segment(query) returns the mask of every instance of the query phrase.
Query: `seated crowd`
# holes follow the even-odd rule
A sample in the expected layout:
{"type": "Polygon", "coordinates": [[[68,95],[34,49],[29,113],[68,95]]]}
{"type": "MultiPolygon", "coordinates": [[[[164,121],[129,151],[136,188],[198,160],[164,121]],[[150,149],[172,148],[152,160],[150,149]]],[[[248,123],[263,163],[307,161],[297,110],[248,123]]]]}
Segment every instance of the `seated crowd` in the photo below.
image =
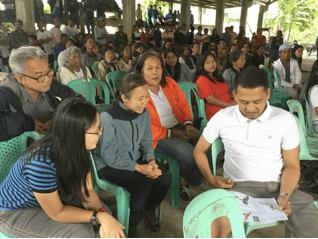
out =
{"type": "MultiPolygon", "coordinates": [[[[289,217],[285,224],[297,237],[315,237],[318,233],[316,225],[318,213],[311,196],[297,189],[300,174],[299,157],[300,138],[296,120],[288,111],[270,105],[268,101],[271,95],[267,74],[259,65],[264,65],[265,40],[260,29],[250,42],[241,27],[238,37],[232,28],[226,28],[226,32],[219,37],[215,28],[209,37],[207,29],[198,28],[198,33],[191,36],[184,26],[180,27],[173,22],[164,26],[163,33],[160,25],[148,26],[143,34],[137,24],[134,28],[133,39],[130,43],[121,24],[112,41],[105,28],[105,18],[99,17],[93,36],[78,34],[72,18],[63,32],[59,31],[60,19],[55,19],[55,27],[48,33],[44,21],[39,21],[37,35],[19,34],[26,40],[18,45],[12,42],[8,65],[12,72],[0,84],[0,142],[9,140],[28,131],[35,131],[44,136],[35,142],[28,140],[28,147],[22,154],[0,186],[0,230],[15,237],[124,237],[123,226],[113,217],[109,208],[103,204],[94,190],[92,176],[91,149],[99,178],[125,188],[130,194],[129,237],[138,237],[137,227],[144,215],[147,227],[152,231],[159,231],[161,226],[155,211],[163,201],[171,182],[171,175],[164,165],[156,160],[155,153],[171,157],[178,162],[180,169],[180,199],[188,204],[191,200],[190,187],[199,188],[204,179],[213,187],[242,192],[254,197],[276,198],[280,208],[289,217]],[[127,73],[117,86],[116,99],[99,115],[95,106],[67,86],[69,82],[83,78],[93,78],[105,82],[108,73],[122,70],[127,73]],[[204,100],[205,114],[209,122],[201,133],[196,127],[195,117],[185,95],[177,83],[185,81],[196,83],[200,99],[204,100]],[[211,175],[211,144],[221,136],[225,150],[224,177],[211,175]],[[55,73],[53,68],[54,61],[58,62],[58,68],[55,73]]],[[[278,31],[270,59],[279,75],[284,92],[294,99],[299,99],[303,93],[308,100],[315,132],[318,133],[318,61],[314,62],[308,83],[303,86],[301,76],[302,46],[296,46],[293,50],[281,41],[281,32],[278,31]]],[[[227,237],[231,230],[228,220],[220,217],[212,223],[211,229],[213,237],[227,237]]],[[[17,31],[22,31],[22,21],[17,19],[15,23],[17,31]]]]}

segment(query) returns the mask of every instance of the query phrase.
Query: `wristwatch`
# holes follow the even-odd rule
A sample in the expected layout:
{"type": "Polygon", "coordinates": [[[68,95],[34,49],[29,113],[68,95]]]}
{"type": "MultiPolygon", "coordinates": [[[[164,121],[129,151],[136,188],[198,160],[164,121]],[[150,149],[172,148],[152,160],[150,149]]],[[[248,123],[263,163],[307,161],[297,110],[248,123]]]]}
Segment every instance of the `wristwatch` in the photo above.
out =
{"type": "Polygon", "coordinates": [[[290,202],[290,195],[287,193],[283,192],[281,193],[280,193],[278,197],[283,196],[284,196],[284,195],[288,197],[288,202],[290,202]]]}
{"type": "Polygon", "coordinates": [[[95,227],[99,225],[99,221],[96,216],[99,211],[100,210],[96,210],[96,212],[95,210],[90,220],[90,223],[95,227]]]}

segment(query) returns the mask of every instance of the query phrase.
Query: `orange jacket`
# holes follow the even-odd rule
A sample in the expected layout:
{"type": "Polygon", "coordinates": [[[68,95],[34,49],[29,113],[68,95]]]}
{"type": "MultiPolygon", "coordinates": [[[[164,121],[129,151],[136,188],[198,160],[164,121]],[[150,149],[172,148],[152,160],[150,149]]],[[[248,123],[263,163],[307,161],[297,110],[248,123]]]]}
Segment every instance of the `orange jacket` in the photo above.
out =
{"type": "MultiPolygon", "coordinates": [[[[189,124],[193,124],[193,119],[191,115],[191,110],[187,100],[183,92],[172,78],[166,77],[166,81],[167,83],[165,87],[161,87],[171,107],[174,114],[181,125],[189,124]]],[[[147,105],[146,106],[150,113],[152,133],[153,135],[153,147],[155,150],[158,140],[172,137],[171,136],[171,130],[169,130],[165,127],[162,127],[159,116],[155,107],[154,103],[150,97],[147,105]]]]}

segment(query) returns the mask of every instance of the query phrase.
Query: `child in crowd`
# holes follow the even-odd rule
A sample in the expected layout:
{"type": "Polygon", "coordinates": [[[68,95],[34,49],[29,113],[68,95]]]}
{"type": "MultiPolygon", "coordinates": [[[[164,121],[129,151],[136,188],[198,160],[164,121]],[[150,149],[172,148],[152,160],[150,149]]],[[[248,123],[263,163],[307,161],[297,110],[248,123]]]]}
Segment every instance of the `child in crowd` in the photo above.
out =
{"type": "Polygon", "coordinates": [[[59,55],[62,51],[66,49],[66,42],[68,38],[66,34],[62,34],[61,37],[61,41],[56,45],[54,49],[55,51],[55,58],[57,59],[59,55]]]}
{"type": "Polygon", "coordinates": [[[68,23],[68,25],[64,27],[63,32],[64,34],[68,35],[69,39],[71,36],[73,39],[77,39],[77,35],[79,34],[79,30],[76,26],[75,28],[74,22],[74,19],[73,18],[69,18],[68,23]]]}
{"type": "Polygon", "coordinates": [[[100,16],[97,21],[98,25],[96,26],[94,30],[95,42],[96,42],[102,46],[106,45],[108,37],[109,39],[110,37],[110,36],[105,27],[105,18],[101,16],[100,16]]]}
{"type": "Polygon", "coordinates": [[[180,51],[181,57],[180,55],[179,62],[182,63],[186,63],[190,69],[191,70],[195,70],[196,66],[191,57],[190,56],[190,50],[189,46],[185,44],[180,47],[180,51]]]}
{"type": "Polygon", "coordinates": [[[199,55],[200,49],[200,43],[196,42],[194,42],[192,46],[192,54],[190,56],[192,59],[195,65],[196,65],[197,59],[199,55]]]}
{"type": "Polygon", "coordinates": [[[53,67],[54,57],[51,44],[49,43],[52,41],[52,37],[50,33],[46,30],[46,23],[42,20],[40,20],[37,25],[38,25],[37,35],[38,43],[43,45],[45,51],[48,55],[49,64],[53,67]]]}
{"type": "Polygon", "coordinates": [[[136,58],[144,52],[144,44],[140,42],[141,43],[136,43],[135,47],[132,54],[132,58],[136,58]]]}

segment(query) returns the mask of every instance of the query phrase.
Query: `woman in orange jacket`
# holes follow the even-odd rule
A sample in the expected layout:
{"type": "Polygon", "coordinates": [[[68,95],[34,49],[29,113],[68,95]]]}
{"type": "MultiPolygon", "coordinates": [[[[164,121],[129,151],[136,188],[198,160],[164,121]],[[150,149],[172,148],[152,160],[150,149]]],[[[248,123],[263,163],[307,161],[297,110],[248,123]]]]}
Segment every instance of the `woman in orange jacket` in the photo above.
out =
{"type": "Polygon", "coordinates": [[[189,186],[198,187],[202,184],[203,177],[196,165],[193,155],[194,148],[201,134],[193,125],[193,120],[190,107],[184,94],[175,81],[171,78],[164,76],[163,71],[164,65],[161,57],[153,52],[147,52],[141,56],[137,63],[135,72],[143,75],[149,86],[150,98],[147,107],[150,112],[151,124],[153,136],[153,145],[155,152],[172,157],[178,161],[180,168],[181,181],[180,198],[184,201],[190,201],[189,186]]]}

